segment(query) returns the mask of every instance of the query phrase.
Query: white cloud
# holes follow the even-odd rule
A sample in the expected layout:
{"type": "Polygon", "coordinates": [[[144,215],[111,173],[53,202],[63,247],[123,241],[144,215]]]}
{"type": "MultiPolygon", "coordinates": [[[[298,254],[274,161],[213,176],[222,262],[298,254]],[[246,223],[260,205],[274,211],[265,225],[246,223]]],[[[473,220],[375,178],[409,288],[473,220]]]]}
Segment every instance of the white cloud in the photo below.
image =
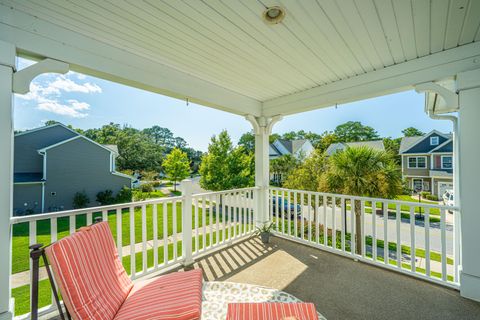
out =
{"type": "Polygon", "coordinates": [[[18,98],[37,104],[36,109],[54,113],[65,116],[77,118],[83,118],[89,115],[87,112],[90,108],[90,104],[74,99],[66,99],[61,96],[64,94],[86,94],[101,93],[102,89],[97,84],[88,82],[83,83],[79,83],[69,78],[74,76],[79,80],[85,79],[85,76],[72,72],[70,72],[65,75],[56,76],[54,79],[41,80],[42,78],[35,80],[30,86],[30,92],[24,95],[17,95],[18,98]]]}

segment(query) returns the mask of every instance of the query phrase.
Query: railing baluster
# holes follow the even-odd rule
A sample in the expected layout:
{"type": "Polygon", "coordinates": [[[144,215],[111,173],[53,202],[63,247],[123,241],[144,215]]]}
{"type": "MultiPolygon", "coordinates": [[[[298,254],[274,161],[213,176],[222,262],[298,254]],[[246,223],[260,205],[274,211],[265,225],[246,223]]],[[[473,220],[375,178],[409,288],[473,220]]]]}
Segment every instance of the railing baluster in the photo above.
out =
{"type": "Polygon", "coordinates": [[[452,211],[453,215],[453,250],[454,258],[453,256],[454,262],[454,275],[453,275],[455,283],[459,283],[459,267],[461,255],[461,241],[460,243],[461,235],[460,231],[461,229],[461,223],[460,225],[461,217],[460,212],[455,210],[456,211],[452,211]]]}
{"type": "MultiPolygon", "coordinates": [[[[279,205],[279,190],[276,190],[275,193],[275,215],[276,227],[276,231],[280,232],[279,225],[280,216],[279,205]]],[[[273,203],[273,200],[272,201],[273,203]]]]}
{"type": "Polygon", "coordinates": [[[332,197],[332,249],[336,250],[336,197],[332,197]]]}
{"type": "Polygon", "coordinates": [[[198,253],[199,251],[199,236],[200,238],[199,231],[199,201],[198,197],[195,197],[194,200],[194,216],[195,240],[195,253],[198,253]]]}
{"type": "Polygon", "coordinates": [[[285,198],[285,191],[282,190],[282,194],[280,206],[281,206],[281,217],[282,229],[282,233],[285,234],[285,204],[284,206],[285,198]]]}
{"type": "Polygon", "coordinates": [[[372,211],[372,257],[373,261],[377,261],[377,248],[376,229],[376,201],[372,201],[371,203],[372,211]]]}
{"type": "MultiPolygon", "coordinates": [[[[58,218],[54,217],[50,219],[51,223],[51,243],[53,243],[57,241],[58,237],[57,223],[57,219],[58,218]]],[[[51,290],[51,305],[54,306],[56,302],[55,299],[53,292],[53,290],[51,290]]]]}
{"type": "Polygon", "coordinates": [[[69,218],[69,233],[71,234],[75,233],[76,227],[76,216],[74,215],[70,215],[69,218]]]}
{"type": "Polygon", "coordinates": [[[401,205],[397,204],[396,205],[396,236],[397,244],[396,248],[397,260],[397,266],[400,270],[402,267],[401,259],[402,255],[401,232],[401,205]]]}
{"type": "Polygon", "coordinates": [[[147,270],[147,236],[146,215],[146,205],[142,205],[141,208],[141,218],[142,238],[142,272],[146,272],[147,270]]]}
{"type": "Polygon", "coordinates": [[[229,237],[230,237],[229,226],[229,214],[228,209],[229,211],[230,206],[227,206],[228,193],[224,193],[223,196],[223,209],[222,213],[223,217],[223,240],[224,242],[228,241],[229,237]]]}
{"type": "Polygon", "coordinates": [[[410,210],[410,245],[411,251],[410,249],[411,259],[411,270],[414,274],[416,271],[416,258],[415,237],[415,207],[411,205],[410,210]]]}
{"type": "Polygon", "coordinates": [[[177,238],[177,202],[175,199],[172,203],[172,219],[173,231],[172,235],[173,241],[173,259],[176,263],[178,257],[177,238]]]}
{"type": "Polygon", "coordinates": [[[116,231],[117,249],[120,261],[123,261],[123,256],[122,237],[122,212],[121,208],[117,208],[116,211],[116,231]]]}
{"type": "Polygon", "coordinates": [[[209,211],[209,247],[212,247],[213,245],[213,226],[214,228],[213,219],[213,210],[214,204],[213,206],[212,196],[209,196],[208,198],[209,208],[208,213],[209,211]]]}
{"type": "Polygon", "coordinates": [[[130,229],[130,247],[131,267],[131,275],[132,279],[135,279],[136,267],[135,243],[135,209],[132,205],[129,208],[130,229]]]}
{"type": "Polygon", "coordinates": [[[323,230],[324,244],[327,248],[328,244],[328,232],[327,219],[327,215],[328,199],[326,195],[324,195],[323,198],[323,230]]]}
{"type": "Polygon", "coordinates": [[[365,201],[363,200],[361,200],[361,214],[360,218],[361,230],[361,246],[362,258],[365,258],[366,256],[366,243],[365,224],[366,214],[365,201]]]}
{"type": "Polygon", "coordinates": [[[232,201],[234,202],[232,206],[233,216],[233,238],[235,239],[237,236],[237,225],[238,227],[237,219],[238,221],[237,217],[239,205],[238,196],[238,192],[234,192],[232,201]]]}
{"type": "Polygon", "coordinates": [[[384,201],[383,203],[382,201],[383,209],[383,214],[384,234],[384,263],[388,265],[389,263],[389,251],[388,232],[388,203],[384,201]]]}
{"type": "Polygon", "coordinates": [[[205,251],[207,248],[207,240],[206,233],[207,235],[206,223],[207,225],[206,216],[207,215],[206,208],[206,199],[204,195],[202,198],[202,241],[203,239],[202,247],[202,251],[205,251]]]}
{"type": "Polygon", "coordinates": [[[219,244],[220,242],[220,234],[219,225],[220,227],[219,218],[219,212],[220,208],[219,199],[220,196],[217,194],[215,197],[215,211],[216,229],[216,244],[219,244]]]}
{"type": "MultiPolygon", "coordinates": [[[[37,244],[37,220],[33,220],[29,222],[29,246],[36,244],[37,244]]],[[[29,259],[29,273],[30,283],[32,283],[33,279],[33,266],[32,259],[29,259]]],[[[30,286],[30,305],[31,307],[32,297],[32,286],[30,286]]]]}
{"type": "Polygon", "coordinates": [[[312,226],[311,222],[312,218],[312,209],[311,194],[309,193],[307,193],[308,201],[307,199],[308,211],[308,240],[309,242],[312,241],[312,226]]]}
{"type": "Polygon", "coordinates": [[[153,230],[153,257],[154,269],[156,270],[158,267],[158,208],[157,203],[154,203],[152,209],[153,230]]]}
{"type": "Polygon", "coordinates": [[[108,211],[106,210],[102,210],[102,221],[107,221],[108,223],[108,211]]]}
{"type": "Polygon", "coordinates": [[[350,207],[351,205],[350,212],[350,250],[352,255],[355,255],[356,245],[355,239],[357,230],[355,228],[356,215],[355,214],[355,201],[352,197],[350,200],[350,207]]]}
{"type": "MultiPolygon", "coordinates": [[[[298,223],[299,215],[298,208],[299,206],[297,196],[297,192],[294,191],[293,195],[294,207],[294,223],[293,221],[294,227],[294,236],[295,238],[298,237],[298,223]]],[[[304,214],[301,209],[302,209],[300,205],[300,217],[303,217],[304,214]]]]}
{"type": "Polygon", "coordinates": [[[92,212],[88,212],[86,216],[87,220],[86,218],[86,222],[87,226],[92,224],[92,212]]]}
{"type": "Polygon", "coordinates": [[[315,243],[318,244],[320,244],[320,225],[319,221],[320,221],[319,199],[319,195],[320,194],[316,193],[314,203],[315,201],[315,209],[314,211],[316,212],[315,219],[315,223],[316,239],[315,243]]]}
{"type": "MultiPolygon", "coordinates": [[[[304,240],[305,236],[305,215],[308,215],[308,210],[307,213],[306,213],[302,214],[301,222],[301,232],[300,230],[301,239],[304,240]]],[[[304,209],[305,193],[301,192],[299,193],[300,197],[300,201],[299,201],[302,208],[302,213],[303,213],[304,209]]]]}
{"type": "Polygon", "coordinates": [[[446,240],[446,214],[445,209],[441,209],[440,213],[440,217],[441,239],[441,255],[442,275],[442,279],[443,281],[447,281],[448,277],[447,276],[447,269],[446,240]]]}
{"type": "Polygon", "coordinates": [[[425,211],[424,221],[425,239],[425,252],[426,272],[426,277],[430,277],[431,273],[430,270],[430,220],[429,216],[430,208],[426,206],[425,211]]]}
{"type": "Polygon", "coordinates": [[[341,209],[341,249],[344,253],[345,251],[345,237],[346,221],[346,200],[342,196],[340,205],[341,209]]]}
{"type": "Polygon", "coordinates": [[[246,222],[247,208],[247,202],[246,193],[244,192],[243,191],[241,195],[242,209],[242,235],[244,235],[248,232],[247,227],[248,226],[246,222]]]}
{"type": "Polygon", "coordinates": [[[168,206],[167,202],[164,202],[163,205],[163,215],[162,213],[163,219],[163,242],[164,256],[163,254],[164,259],[163,264],[166,265],[169,263],[168,246],[168,206]]]}
{"type": "Polygon", "coordinates": [[[291,236],[292,232],[291,227],[291,202],[290,198],[291,194],[289,190],[287,193],[287,229],[287,235],[290,236],[291,236]]]}

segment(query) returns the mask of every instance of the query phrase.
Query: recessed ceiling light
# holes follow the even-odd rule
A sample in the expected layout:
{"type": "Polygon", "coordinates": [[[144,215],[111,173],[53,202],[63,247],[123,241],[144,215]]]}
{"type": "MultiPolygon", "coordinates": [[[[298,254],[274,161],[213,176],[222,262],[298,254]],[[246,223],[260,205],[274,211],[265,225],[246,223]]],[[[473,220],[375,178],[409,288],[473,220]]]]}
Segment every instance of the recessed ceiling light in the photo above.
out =
{"type": "Polygon", "coordinates": [[[277,24],[283,21],[284,18],[286,13],[284,8],[283,8],[279,6],[271,6],[273,7],[268,7],[263,13],[263,18],[267,23],[272,24],[277,24]]]}

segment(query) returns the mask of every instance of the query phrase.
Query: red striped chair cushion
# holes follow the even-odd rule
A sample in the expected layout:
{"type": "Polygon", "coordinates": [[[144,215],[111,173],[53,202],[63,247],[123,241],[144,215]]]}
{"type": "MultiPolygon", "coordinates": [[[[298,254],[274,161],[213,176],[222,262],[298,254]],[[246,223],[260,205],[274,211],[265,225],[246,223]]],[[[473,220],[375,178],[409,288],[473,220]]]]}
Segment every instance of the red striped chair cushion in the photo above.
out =
{"type": "Polygon", "coordinates": [[[133,285],[121,263],[107,222],[103,222],[81,229],[80,231],[58,241],[46,248],[46,253],[53,270],[54,277],[61,293],[64,302],[73,319],[95,319],[106,320],[113,319],[130,292],[133,285]]]}
{"type": "Polygon", "coordinates": [[[231,303],[228,305],[227,316],[227,320],[303,320],[318,320],[318,316],[315,307],[313,303],[270,303],[231,303]]]}
{"type": "Polygon", "coordinates": [[[142,282],[136,283],[115,318],[115,320],[129,320],[133,319],[140,320],[146,319],[179,320],[189,320],[200,319],[201,315],[202,293],[202,271],[199,269],[193,271],[183,272],[178,272],[150,279],[142,282]]]}

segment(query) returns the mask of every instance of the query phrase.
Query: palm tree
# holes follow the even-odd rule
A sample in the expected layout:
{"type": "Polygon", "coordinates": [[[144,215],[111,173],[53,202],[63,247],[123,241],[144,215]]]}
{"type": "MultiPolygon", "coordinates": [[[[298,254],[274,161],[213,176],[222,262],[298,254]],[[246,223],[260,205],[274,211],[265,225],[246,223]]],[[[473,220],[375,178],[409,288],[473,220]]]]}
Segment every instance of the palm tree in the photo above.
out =
{"type": "MultiPolygon", "coordinates": [[[[368,147],[365,146],[361,147],[354,147],[348,148],[333,155],[329,158],[326,171],[320,183],[320,188],[325,191],[348,195],[387,198],[394,198],[401,190],[401,173],[392,155],[384,151],[379,151],[368,147]]],[[[362,251],[361,241],[362,237],[361,230],[361,202],[355,199],[356,231],[356,253],[361,255],[362,251]]]]}

